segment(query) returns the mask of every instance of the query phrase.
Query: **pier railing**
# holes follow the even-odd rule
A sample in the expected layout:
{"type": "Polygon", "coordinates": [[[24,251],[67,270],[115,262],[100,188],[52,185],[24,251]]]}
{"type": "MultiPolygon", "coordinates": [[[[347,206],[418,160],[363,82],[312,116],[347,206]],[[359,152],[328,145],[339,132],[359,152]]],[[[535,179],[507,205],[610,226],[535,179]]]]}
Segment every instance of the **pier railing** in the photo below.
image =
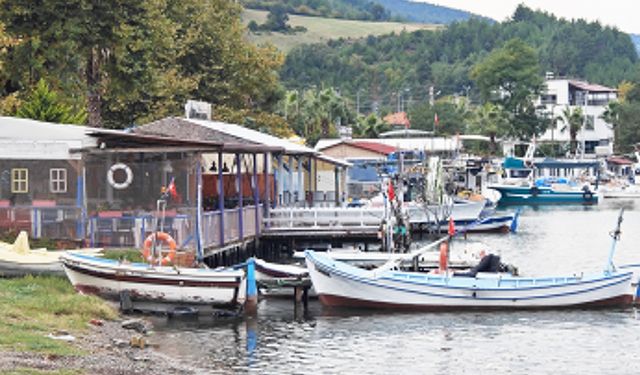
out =
{"type": "Polygon", "coordinates": [[[357,228],[379,228],[384,216],[383,209],[359,208],[321,207],[302,208],[288,207],[286,208],[278,208],[270,210],[270,215],[265,220],[265,230],[270,231],[296,230],[305,229],[334,229],[357,228]]]}

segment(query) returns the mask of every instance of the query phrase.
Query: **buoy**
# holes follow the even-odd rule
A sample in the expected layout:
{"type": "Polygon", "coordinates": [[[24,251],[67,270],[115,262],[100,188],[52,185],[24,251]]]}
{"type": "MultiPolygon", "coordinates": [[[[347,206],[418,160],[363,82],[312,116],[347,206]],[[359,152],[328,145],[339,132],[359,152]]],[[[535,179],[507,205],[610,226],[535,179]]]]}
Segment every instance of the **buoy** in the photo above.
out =
{"type": "Polygon", "coordinates": [[[127,188],[131,183],[133,179],[133,173],[130,167],[123,163],[116,163],[110,167],[107,173],[107,180],[110,186],[111,186],[115,189],[121,190],[127,188]],[[122,170],[125,174],[125,179],[119,182],[115,180],[114,175],[117,170],[122,170]]]}
{"type": "Polygon", "coordinates": [[[440,244],[439,269],[439,273],[443,273],[447,271],[448,269],[448,243],[449,242],[445,241],[440,244]]]}
{"type": "Polygon", "coordinates": [[[166,264],[174,263],[176,255],[176,249],[177,245],[175,240],[167,233],[163,232],[156,232],[155,234],[151,234],[145,239],[143,248],[142,253],[145,260],[151,263],[153,262],[153,260],[151,252],[154,239],[154,235],[156,240],[165,242],[169,247],[169,252],[166,256],[161,258],[161,265],[165,266],[166,264]]]}

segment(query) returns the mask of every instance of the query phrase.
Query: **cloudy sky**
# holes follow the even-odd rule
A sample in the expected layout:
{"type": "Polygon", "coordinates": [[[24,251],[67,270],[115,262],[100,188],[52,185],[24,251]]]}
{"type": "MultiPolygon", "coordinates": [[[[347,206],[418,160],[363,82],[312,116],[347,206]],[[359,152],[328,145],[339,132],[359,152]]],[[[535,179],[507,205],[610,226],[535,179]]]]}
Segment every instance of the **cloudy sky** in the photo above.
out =
{"type": "Polygon", "coordinates": [[[618,27],[621,31],[640,34],[640,1],[636,0],[511,0],[423,0],[427,2],[465,10],[501,21],[511,16],[518,4],[523,3],[534,9],[542,9],[563,18],[582,18],[592,21],[599,20],[602,24],[618,27]]]}

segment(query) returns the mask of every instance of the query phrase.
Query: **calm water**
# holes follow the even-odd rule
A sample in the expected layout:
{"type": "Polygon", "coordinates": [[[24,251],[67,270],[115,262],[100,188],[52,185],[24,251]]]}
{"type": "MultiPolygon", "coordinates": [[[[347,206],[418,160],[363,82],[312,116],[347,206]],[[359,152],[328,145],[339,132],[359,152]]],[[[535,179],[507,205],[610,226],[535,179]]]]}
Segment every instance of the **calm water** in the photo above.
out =
{"type": "MultiPolygon", "coordinates": [[[[163,352],[190,360],[206,373],[343,374],[489,374],[640,374],[640,315],[636,309],[581,311],[437,313],[373,313],[364,311],[323,308],[317,301],[312,301],[307,314],[294,310],[292,302],[280,300],[261,300],[257,319],[203,320],[192,322],[172,322],[157,318],[157,339],[163,352]]],[[[620,206],[626,207],[622,238],[616,253],[616,264],[640,261],[640,200],[635,201],[607,201],[596,207],[568,206],[523,209],[518,233],[507,235],[469,235],[468,243],[482,242],[502,256],[503,260],[517,265],[524,275],[568,274],[602,270],[611,244],[608,232],[613,229],[620,206]]],[[[453,244],[453,252],[466,246],[463,241],[453,244]]]]}

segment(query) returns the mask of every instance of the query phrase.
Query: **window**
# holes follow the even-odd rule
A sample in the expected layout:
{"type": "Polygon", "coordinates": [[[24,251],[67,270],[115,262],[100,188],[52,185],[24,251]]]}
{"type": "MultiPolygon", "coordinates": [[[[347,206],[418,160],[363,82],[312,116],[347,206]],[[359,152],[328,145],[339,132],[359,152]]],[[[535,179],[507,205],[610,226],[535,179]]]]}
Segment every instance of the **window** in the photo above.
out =
{"type": "Polygon", "coordinates": [[[588,115],[586,116],[585,129],[588,130],[594,130],[595,128],[595,119],[593,115],[588,115]]]}
{"type": "Polygon", "coordinates": [[[15,168],[11,170],[11,193],[28,193],[28,169],[24,168],[15,168]]]}
{"type": "Polygon", "coordinates": [[[67,193],[67,169],[50,169],[50,191],[53,193],[67,193]]]}

